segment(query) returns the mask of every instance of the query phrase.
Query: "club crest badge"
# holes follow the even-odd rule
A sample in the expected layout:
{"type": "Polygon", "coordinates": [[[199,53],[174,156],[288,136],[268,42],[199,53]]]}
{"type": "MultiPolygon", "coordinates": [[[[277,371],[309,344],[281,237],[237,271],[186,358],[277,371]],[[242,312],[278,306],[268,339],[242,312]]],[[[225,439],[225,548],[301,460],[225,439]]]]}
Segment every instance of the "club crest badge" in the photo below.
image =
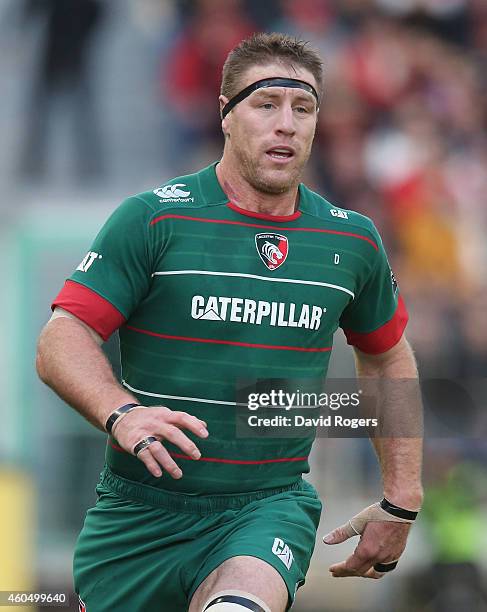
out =
{"type": "Polygon", "coordinates": [[[255,235],[255,242],[257,251],[262,261],[269,270],[274,270],[281,266],[286,260],[288,253],[288,240],[286,236],[274,233],[260,233],[255,235]]]}

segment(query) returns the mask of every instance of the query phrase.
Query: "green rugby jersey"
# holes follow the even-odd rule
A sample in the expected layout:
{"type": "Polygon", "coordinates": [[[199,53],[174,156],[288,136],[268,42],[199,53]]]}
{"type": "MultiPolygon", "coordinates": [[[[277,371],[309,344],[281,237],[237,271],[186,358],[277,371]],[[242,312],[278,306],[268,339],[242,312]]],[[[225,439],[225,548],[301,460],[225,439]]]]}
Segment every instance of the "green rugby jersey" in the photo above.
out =
{"type": "Polygon", "coordinates": [[[126,199],[112,214],[92,244],[91,249],[52,304],[68,310],[93,328],[105,339],[119,329],[123,384],[145,405],[164,405],[196,415],[208,423],[209,436],[205,441],[193,437],[203,456],[195,462],[169,443],[164,443],[184,472],[183,479],[154,478],[137,458],[123,451],[112,437],[108,440],[106,460],[113,471],[121,476],[170,490],[198,494],[247,491],[288,485],[309,469],[308,460],[311,439],[238,439],[235,430],[236,379],[325,377],[335,332],[342,326],[349,343],[368,353],[382,353],[398,343],[408,318],[378,232],[369,219],[357,213],[337,208],[301,184],[298,210],[289,216],[273,216],[249,212],[231,203],[218,182],[214,164],[197,173],[173,179],[161,187],[126,199]]]}

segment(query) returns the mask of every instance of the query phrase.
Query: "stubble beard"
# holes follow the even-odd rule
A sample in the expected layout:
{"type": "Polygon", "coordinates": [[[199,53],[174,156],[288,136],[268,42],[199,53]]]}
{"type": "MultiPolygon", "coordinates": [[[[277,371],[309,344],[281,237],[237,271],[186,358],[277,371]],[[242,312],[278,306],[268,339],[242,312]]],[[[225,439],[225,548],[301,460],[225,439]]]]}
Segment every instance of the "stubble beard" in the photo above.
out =
{"type": "Polygon", "coordinates": [[[280,195],[289,191],[298,186],[304,168],[309,158],[310,151],[309,150],[302,162],[295,166],[289,171],[284,170],[272,172],[267,172],[260,167],[258,161],[250,156],[243,150],[236,150],[235,153],[242,173],[245,179],[255,190],[265,194],[280,195]]]}

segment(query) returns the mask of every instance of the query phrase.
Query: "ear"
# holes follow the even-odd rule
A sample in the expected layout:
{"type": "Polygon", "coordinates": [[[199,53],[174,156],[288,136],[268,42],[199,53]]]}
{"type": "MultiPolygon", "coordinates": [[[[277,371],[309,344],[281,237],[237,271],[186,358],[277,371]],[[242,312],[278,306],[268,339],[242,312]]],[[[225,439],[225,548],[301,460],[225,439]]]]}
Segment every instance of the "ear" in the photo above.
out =
{"type": "MultiPolygon", "coordinates": [[[[220,116],[224,107],[225,107],[229,100],[226,96],[221,95],[219,96],[220,116]]],[[[222,130],[225,136],[227,135],[228,123],[228,117],[227,117],[223,119],[222,120],[222,130]]]]}
{"type": "Polygon", "coordinates": [[[220,113],[228,102],[229,102],[229,100],[226,96],[222,95],[219,96],[220,113]]]}

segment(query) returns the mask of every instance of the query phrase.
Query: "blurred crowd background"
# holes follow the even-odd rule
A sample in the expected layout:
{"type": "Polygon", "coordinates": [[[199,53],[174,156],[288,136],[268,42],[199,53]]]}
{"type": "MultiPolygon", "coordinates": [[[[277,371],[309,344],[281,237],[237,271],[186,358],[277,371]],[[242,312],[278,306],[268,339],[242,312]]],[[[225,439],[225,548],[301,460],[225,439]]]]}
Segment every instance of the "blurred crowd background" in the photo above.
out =
{"type": "MultiPolygon", "coordinates": [[[[353,209],[372,217],[381,232],[411,316],[408,332],[423,377],[452,381],[487,377],[487,2],[483,0],[59,0],[0,0],[0,134],[0,257],[4,291],[0,309],[0,380],[4,394],[0,429],[0,589],[40,587],[70,589],[71,552],[86,509],[94,500],[94,487],[103,458],[104,437],[84,423],[37,381],[33,367],[36,337],[49,315],[49,301],[88,249],[92,237],[111,210],[128,195],[158,186],[172,176],[188,173],[219,157],[223,145],[217,103],[222,65],[229,50],[249,33],[262,30],[286,32],[306,39],[324,55],[325,90],[314,150],[304,181],[338,206],[353,209]]],[[[485,385],[471,413],[458,393],[443,399],[458,420],[479,418],[476,436],[463,436],[457,431],[427,440],[425,459],[426,506],[398,571],[381,582],[328,579],[327,565],[351,553],[352,543],[327,551],[318,541],[309,576],[295,606],[296,612],[402,610],[434,611],[487,610],[485,517],[487,508],[485,385]]],[[[311,479],[324,498],[323,534],[381,495],[378,468],[366,440],[318,440],[311,479]]],[[[351,352],[338,337],[331,375],[342,377],[353,375],[351,352]]],[[[116,362],[116,342],[109,343],[108,351],[116,362]]]]}

